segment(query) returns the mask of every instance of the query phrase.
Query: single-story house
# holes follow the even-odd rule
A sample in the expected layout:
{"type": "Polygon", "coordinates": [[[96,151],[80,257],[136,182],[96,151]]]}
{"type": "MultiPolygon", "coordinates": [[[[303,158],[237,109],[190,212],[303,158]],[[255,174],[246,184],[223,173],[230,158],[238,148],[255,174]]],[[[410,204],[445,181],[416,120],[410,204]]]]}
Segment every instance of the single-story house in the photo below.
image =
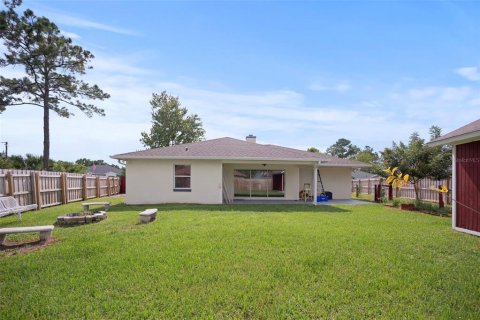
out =
{"type": "Polygon", "coordinates": [[[87,169],[87,173],[92,175],[99,176],[117,176],[121,174],[122,170],[118,168],[111,165],[105,164],[106,165],[100,164],[98,165],[93,165],[88,167],[87,169]]]}
{"type": "Polygon", "coordinates": [[[230,203],[236,199],[291,200],[308,199],[316,203],[317,197],[312,196],[321,193],[323,183],[324,191],[329,191],[335,199],[351,199],[351,176],[352,168],[367,167],[371,165],[355,161],[274,145],[256,143],[256,137],[249,135],[245,141],[227,137],[191,143],[114,155],[112,158],[126,161],[126,203],[131,204],[179,203],[198,203],[211,204],[230,203]]]}
{"type": "Polygon", "coordinates": [[[480,236],[480,119],[439,137],[427,144],[431,146],[452,145],[452,227],[456,230],[480,236]]]}

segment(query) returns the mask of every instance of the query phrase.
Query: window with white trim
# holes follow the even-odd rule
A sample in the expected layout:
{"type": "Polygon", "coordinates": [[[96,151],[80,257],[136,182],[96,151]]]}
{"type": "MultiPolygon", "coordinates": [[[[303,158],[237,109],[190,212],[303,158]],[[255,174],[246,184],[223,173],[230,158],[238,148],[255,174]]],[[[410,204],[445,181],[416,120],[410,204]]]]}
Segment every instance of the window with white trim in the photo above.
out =
{"type": "Polygon", "coordinates": [[[191,166],[189,165],[174,165],[174,191],[191,191],[191,166]]]}

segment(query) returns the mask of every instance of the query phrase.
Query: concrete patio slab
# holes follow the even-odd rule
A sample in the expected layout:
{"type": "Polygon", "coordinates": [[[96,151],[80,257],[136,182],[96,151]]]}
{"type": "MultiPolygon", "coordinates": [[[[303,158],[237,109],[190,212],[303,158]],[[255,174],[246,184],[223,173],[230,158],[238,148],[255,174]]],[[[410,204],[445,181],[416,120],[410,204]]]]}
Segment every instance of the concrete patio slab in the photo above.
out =
{"type": "MultiPolygon", "coordinates": [[[[295,205],[312,205],[313,203],[309,201],[293,200],[281,200],[249,199],[235,199],[233,204],[272,204],[295,205]]],[[[350,199],[336,199],[326,202],[319,202],[315,205],[338,205],[336,204],[351,205],[374,204],[373,202],[356,200],[350,199]]]]}

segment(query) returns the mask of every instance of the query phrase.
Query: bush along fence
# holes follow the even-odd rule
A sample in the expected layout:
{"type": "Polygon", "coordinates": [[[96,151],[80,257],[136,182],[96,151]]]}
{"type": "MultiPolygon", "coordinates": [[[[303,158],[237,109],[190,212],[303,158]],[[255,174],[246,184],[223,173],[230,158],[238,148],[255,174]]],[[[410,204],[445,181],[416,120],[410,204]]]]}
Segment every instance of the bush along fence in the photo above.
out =
{"type": "Polygon", "coordinates": [[[84,174],[40,171],[0,169],[0,197],[7,196],[11,196],[15,197],[20,205],[37,204],[38,208],[42,208],[100,197],[104,197],[119,194],[120,190],[120,177],[93,176],[84,174]]]}
{"type": "MultiPolygon", "coordinates": [[[[451,204],[451,179],[443,180],[439,180],[423,179],[418,182],[418,187],[419,199],[423,201],[434,202],[439,202],[439,197],[448,204],[451,204]],[[442,185],[447,186],[449,191],[444,194],[438,192],[437,188],[442,185]]],[[[389,185],[385,183],[385,179],[375,178],[371,179],[352,179],[352,192],[357,192],[357,188],[360,194],[370,194],[375,195],[375,187],[381,184],[381,191],[387,198],[389,195],[389,185]]],[[[390,191],[390,196],[394,197],[410,199],[415,199],[415,192],[413,184],[408,183],[401,188],[393,188],[390,191]]]]}

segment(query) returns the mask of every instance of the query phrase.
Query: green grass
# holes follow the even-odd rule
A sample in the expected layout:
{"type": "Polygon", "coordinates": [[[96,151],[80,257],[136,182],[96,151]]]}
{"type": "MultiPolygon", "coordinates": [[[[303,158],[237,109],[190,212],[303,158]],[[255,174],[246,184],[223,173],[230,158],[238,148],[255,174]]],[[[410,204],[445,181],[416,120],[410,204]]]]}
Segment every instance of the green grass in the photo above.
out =
{"type": "MultiPolygon", "coordinates": [[[[417,201],[414,199],[395,197],[391,201],[384,197],[384,204],[389,206],[398,207],[402,204],[407,204],[411,203],[415,205],[418,211],[423,211],[442,216],[451,216],[452,209],[452,205],[445,204],[444,208],[439,208],[438,202],[428,201],[417,201]]],[[[352,199],[374,202],[374,194],[361,194],[357,197],[355,193],[352,193],[352,199]]]]}
{"type": "MultiPolygon", "coordinates": [[[[386,318],[475,319],[480,312],[480,238],[452,231],[449,219],[386,208],[382,205],[336,206],[254,205],[190,205],[124,206],[119,198],[111,198],[116,204],[110,209],[108,219],[100,223],[71,228],[55,228],[53,244],[33,252],[0,252],[0,319],[56,319],[79,318],[93,319],[168,318],[386,318]],[[154,223],[138,225],[138,212],[148,207],[159,207],[159,215],[154,223]]],[[[22,223],[11,217],[0,219],[0,227],[52,224],[57,215],[80,210],[80,203],[24,214],[22,223]]],[[[24,235],[14,238],[18,240],[37,237],[24,235]]]]}

